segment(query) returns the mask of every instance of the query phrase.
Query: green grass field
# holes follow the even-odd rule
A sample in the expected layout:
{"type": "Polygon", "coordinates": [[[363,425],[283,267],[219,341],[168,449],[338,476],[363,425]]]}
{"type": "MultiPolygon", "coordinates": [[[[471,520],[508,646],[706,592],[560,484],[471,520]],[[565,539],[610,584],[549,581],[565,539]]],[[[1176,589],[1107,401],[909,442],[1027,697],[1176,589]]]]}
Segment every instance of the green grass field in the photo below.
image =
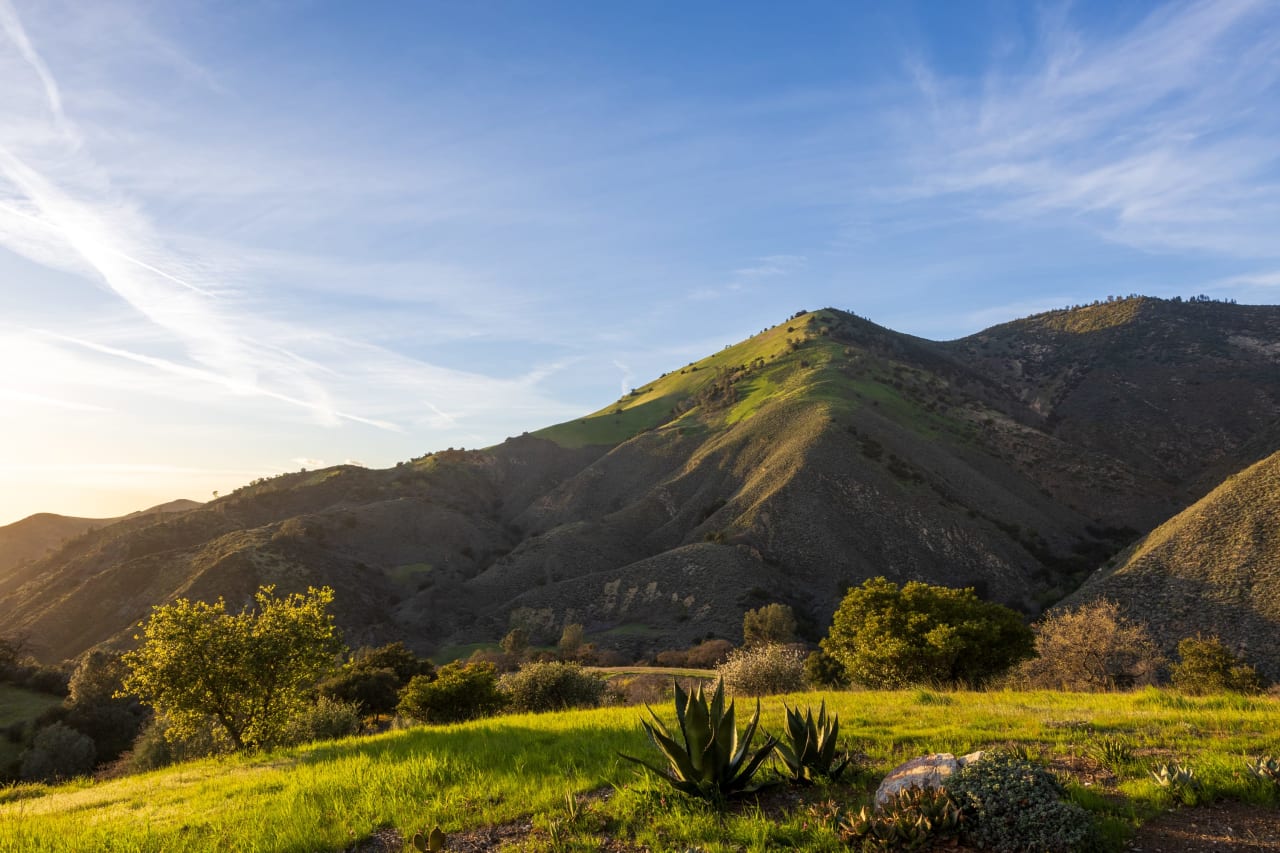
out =
{"type": "Polygon", "coordinates": [[[595,850],[606,837],[661,851],[698,846],[704,850],[843,849],[815,804],[831,799],[851,804],[864,803],[881,775],[908,757],[931,751],[965,752],[1002,745],[1018,745],[1078,774],[1072,794],[1102,817],[1117,848],[1126,829],[1170,804],[1167,793],[1150,780],[1147,769],[1159,760],[1188,762],[1204,785],[1203,796],[1273,803],[1276,797],[1242,773],[1245,757],[1280,752],[1280,699],[1234,697],[1188,698],[1154,689],[1131,694],[951,693],[917,690],[894,692],[844,692],[769,698],[764,703],[764,727],[779,731],[783,702],[815,704],[823,697],[839,715],[850,746],[864,755],[860,769],[847,783],[808,789],[798,798],[739,806],[724,819],[696,803],[687,802],[616,756],[618,751],[654,757],[638,726],[642,709],[626,708],[501,717],[462,725],[408,730],[269,753],[201,761],[114,781],[0,789],[0,851],[290,851],[343,850],[389,827],[408,835],[438,824],[448,833],[532,819],[533,830],[520,838],[518,850],[595,850]],[[1134,756],[1110,784],[1097,783],[1090,748],[1102,737],[1123,737],[1134,746],[1134,756]],[[607,792],[569,810],[565,792],[607,792]]]}

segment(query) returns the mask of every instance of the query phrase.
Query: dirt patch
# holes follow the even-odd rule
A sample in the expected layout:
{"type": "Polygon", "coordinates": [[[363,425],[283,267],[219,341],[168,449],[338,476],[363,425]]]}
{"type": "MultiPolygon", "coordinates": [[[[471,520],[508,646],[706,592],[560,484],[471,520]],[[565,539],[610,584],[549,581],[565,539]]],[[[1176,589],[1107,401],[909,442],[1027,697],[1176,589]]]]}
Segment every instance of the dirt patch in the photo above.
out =
{"type": "Polygon", "coordinates": [[[1280,810],[1247,804],[1227,802],[1206,806],[1178,809],[1163,814],[1143,824],[1129,843],[1128,849],[1145,853],[1220,853],[1266,851],[1280,851],[1280,810]]]}

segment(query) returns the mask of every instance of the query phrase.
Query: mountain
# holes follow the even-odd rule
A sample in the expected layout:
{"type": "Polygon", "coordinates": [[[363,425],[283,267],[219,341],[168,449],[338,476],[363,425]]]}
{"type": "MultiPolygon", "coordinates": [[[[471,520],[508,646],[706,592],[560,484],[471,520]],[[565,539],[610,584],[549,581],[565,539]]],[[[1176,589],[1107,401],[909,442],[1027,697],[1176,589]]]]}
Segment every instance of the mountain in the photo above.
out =
{"type": "Polygon", "coordinates": [[[23,564],[34,561],[52,552],[68,540],[96,528],[112,524],[122,519],[162,513],[183,512],[199,507],[199,502],[187,500],[176,500],[117,518],[89,518],[71,517],[48,513],[39,513],[0,528],[0,580],[23,564]]]}
{"type": "Polygon", "coordinates": [[[1180,639],[1200,633],[1218,635],[1272,680],[1280,679],[1280,651],[1273,639],[1280,634],[1280,451],[1227,479],[1209,494],[1145,536],[1109,566],[1102,568],[1064,604],[1072,606],[1099,598],[1112,599],[1148,623],[1157,639],[1171,655],[1180,639]]]}
{"type": "Polygon", "coordinates": [[[1076,589],[1095,568],[1138,536],[1197,500],[1223,477],[1280,448],[1280,307],[1130,298],[1027,317],[957,341],[935,342],[900,334],[841,310],[806,311],[713,355],[665,374],[595,413],[481,450],[436,452],[382,471],[345,466],[261,480],[186,513],[126,520],[90,533],[0,582],[0,620],[31,633],[51,660],[74,654],[99,642],[123,642],[151,605],[182,596],[246,603],[259,583],[277,583],[283,591],[321,583],[335,587],[339,620],[352,644],[402,638],[424,652],[495,639],[516,624],[551,642],[565,621],[582,621],[593,641],[636,653],[685,644],[709,635],[739,636],[743,610],[776,600],[793,605],[811,636],[820,633],[847,587],[873,575],[975,586],[982,595],[1034,613],[1076,589]]]}

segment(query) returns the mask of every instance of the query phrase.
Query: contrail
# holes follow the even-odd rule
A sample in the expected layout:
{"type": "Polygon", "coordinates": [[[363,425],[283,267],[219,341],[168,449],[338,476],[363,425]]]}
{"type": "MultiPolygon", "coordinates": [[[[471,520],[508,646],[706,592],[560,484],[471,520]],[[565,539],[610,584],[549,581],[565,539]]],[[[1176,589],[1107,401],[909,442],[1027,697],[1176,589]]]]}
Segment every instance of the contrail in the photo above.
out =
{"type": "Polygon", "coordinates": [[[239,393],[267,397],[320,413],[394,432],[403,432],[402,428],[394,423],[367,418],[333,409],[323,405],[270,390],[257,385],[231,379],[210,371],[178,364],[174,362],[44,330],[32,330],[42,335],[104,354],[113,356],[149,366],[176,375],[211,383],[239,393]]]}

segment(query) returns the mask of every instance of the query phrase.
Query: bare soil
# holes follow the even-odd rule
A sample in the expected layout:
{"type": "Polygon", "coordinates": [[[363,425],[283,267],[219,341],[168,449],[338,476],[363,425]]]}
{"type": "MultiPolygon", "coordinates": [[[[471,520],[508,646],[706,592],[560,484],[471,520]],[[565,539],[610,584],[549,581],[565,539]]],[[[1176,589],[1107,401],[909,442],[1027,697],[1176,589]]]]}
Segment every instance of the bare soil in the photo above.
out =
{"type": "Polygon", "coordinates": [[[1143,824],[1129,843],[1128,849],[1145,853],[1243,853],[1255,853],[1259,851],[1280,851],[1280,810],[1235,802],[1225,802],[1212,805],[1172,810],[1143,824]]]}

